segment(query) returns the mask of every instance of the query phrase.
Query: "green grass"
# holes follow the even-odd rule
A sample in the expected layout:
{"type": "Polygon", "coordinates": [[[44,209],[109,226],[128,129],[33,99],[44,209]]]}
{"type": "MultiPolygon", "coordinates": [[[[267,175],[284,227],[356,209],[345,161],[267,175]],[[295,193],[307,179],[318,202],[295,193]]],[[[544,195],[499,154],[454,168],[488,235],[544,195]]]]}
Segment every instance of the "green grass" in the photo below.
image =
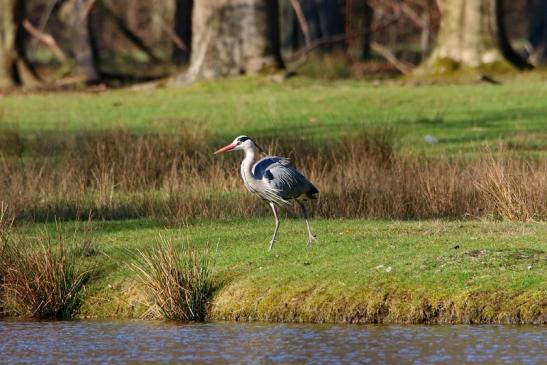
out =
{"type": "MultiPolygon", "coordinates": [[[[545,322],[547,289],[547,227],[545,223],[518,223],[486,221],[390,221],[322,219],[311,222],[321,242],[310,249],[306,247],[305,225],[301,220],[283,219],[278,243],[272,253],[266,251],[273,228],[273,219],[265,219],[207,221],[189,220],[192,224],[183,228],[164,227],[164,223],[148,220],[96,222],[94,234],[103,254],[85,259],[98,264],[98,269],[89,285],[81,316],[98,317],[154,317],[153,299],[138,283],[128,264],[134,252],[156,243],[160,232],[166,239],[187,240],[201,247],[208,246],[212,255],[214,275],[221,287],[215,294],[210,309],[211,318],[297,321],[404,322],[447,322],[451,323],[498,322],[502,323],[545,322]]],[[[530,153],[543,157],[547,150],[547,82],[532,75],[522,79],[504,80],[501,85],[402,85],[392,82],[377,84],[358,81],[314,81],[298,78],[278,84],[259,78],[238,78],[228,81],[201,83],[185,89],[119,90],[96,93],[15,94],[0,96],[0,127],[15,128],[25,134],[53,133],[61,136],[101,129],[122,128],[144,133],[151,132],[177,133],[183,129],[207,131],[207,143],[214,145],[229,141],[238,134],[282,137],[300,134],[320,141],[352,134],[359,128],[392,128],[398,137],[400,148],[406,151],[445,156],[463,154],[478,155],[487,146],[496,147],[501,140],[506,147],[520,154],[530,153]],[[422,142],[427,133],[437,137],[440,143],[431,145],[422,142]]],[[[41,225],[22,222],[16,229],[31,236],[41,225]]]]}
{"type": "Polygon", "coordinates": [[[391,127],[396,131],[404,148],[431,151],[467,152],[486,142],[492,143],[501,138],[511,141],[521,150],[546,150],[547,83],[540,77],[529,76],[524,80],[518,79],[508,80],[497,86],[486,84],[458,85],[401,85],[392,82],[377,84],[358,81],[314,81],[298,78],[279,84],[258,78],[237,78],[229,81],[205,82],[184,89],[132,90],[117,90],[100,93],[56,93],[7,95],[0,99],[0,125],[15,127],[26,133],[41,133],[47,131],[55,133],[69,133],[92,129],[125,128],[144,132],[153,130],[170,132],[179,127],[206,129],[211,135],[228,140],[241,133],[253,136],[303,134],[312,138],[325,139],[351,133],[357,127],[391,127]],[[436,145],[426,145],[422,138],[429,133],[441,141],[436,145]]]}
{"type": "MultiPolygon", "coordinates": [[[[272,252],[266,251],[273,226],[273,219],[260,219],[198,223],[181,228],[167,228],[158,222],[146,220],[95,223],[94,235],[104,255],[88,259],[97,261],[101,273],[92,282],[81,314],[91,317],[145,317],[152,301],[139,285],[128,265],[133,251],[153,245],[161,234],[164,238],[191,242],[199,247],[209,247],[213,263],[213,273],[222,288],[214,295],[211,316],[217,319],[241,319],[319,321],[343,321],[353,317],[358,308],[372,308],[380,301],[389,301],[380,321],[393,322],[423,322],[425,314],[433,317],[433,321],[456,322],[518,322],[517,317],[524,321],[544,321],[547,286],[547,226],[543,223],[523,223],[439,221],[410,222],[355,220],[316,220],[311,223],[321,243],[307,249],[304,221],[293,219],[283,220],[277,244],[272,252]],[[454,309],[435,318],[431,311],[446,307],[450,302],[454,309]],[[425,304],[430,312],[416,314],[425,304]],[[482,308],[469,314],[472,305],[482,308]],[[488,305],[494,306],[489,317],[488,305]],[[499,302],[491,303],[493,295],[499,302]]],[[[20,229],[33,231],[36,227],[32,225],[20,229]]],[[[371,321],[370,315],[359,320],[371,321]]]]}

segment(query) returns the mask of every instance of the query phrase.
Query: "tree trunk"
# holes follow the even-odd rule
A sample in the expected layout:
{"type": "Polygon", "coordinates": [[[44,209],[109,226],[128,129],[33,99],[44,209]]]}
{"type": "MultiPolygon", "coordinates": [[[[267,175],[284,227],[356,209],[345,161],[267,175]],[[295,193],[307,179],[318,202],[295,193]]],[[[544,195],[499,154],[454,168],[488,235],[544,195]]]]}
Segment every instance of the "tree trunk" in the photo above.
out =
{"type": "MultiPolygon", "coordinates": [[[[290,12],[287,15],[289,19],[289,34],[286,38],[292,50],[295,51],[304,46],[308,45],[307,36],[311,42],[337,36],[344,34],[344,18],[339,0],[297,0],[302,12],[306,25],[308,34],[304,34],[303,27],[301,21],[295,13],[293,6],[289,5],[290,12]]],[[[336,48],[341,48],[345,47],[344,42],[325,42],[316,49],[323,51],[330,51],[336,48]]],[[[291,3],[287,1],[284,3],[291,3]]]]}
{"type": "Polygon", "coordinates": [[[283,67],[280,52],[278,14],[278,0],[201,0],[194,3],[192,22],[192,51],[189,69],[174,81],[178,85],[190,83],[198,80],[242,74],[254,74],[264,71],[283,67]]]}
{"type": "Polygon", "coordinates": [[[321,1],[311,0],[300,0],[301,6],[310,31],[310,38],[313,40],[320,39],[324,37],[323,27],[321,19],[320,8],[318,8],[324,4],[320,4],[321,1]]]}
{"type": "Polygon", "coordinates": [[[76,66],[76,73],[83,78],[86,83],[91,84],[98,82],[100,78],[97,68],[96,59],[93,48],[93,40],[90,33],[89,20],[89,15],[88,2],[81,0],[73,0],[71,12],[70,24],[71,32],[71,47],[75,58],[76,66]]]}
{"type": "Polygon", "coordinates": [[[374,9],[369,3],[369,1],[365,0],[353,4],[354,9],[354,14],[350,15],[355,19],[351,22],[355,24],[353,31],[362,32],[364,33],[360,38],[360,57],[363,59],[369,59],[371,55],[371,50],[372,34],[371,30],[374,18],[374,9]]]}
{"type": "Polygon", "coordinates": [[[528,32],[528,40],[532,48],[532,53],[530,56],[531,61],[536,64],[547,64],[547,1],[543,0],[531,1],[531,7],[529,17],[530,20],[528,32]]]}
{"type": "Polygon", "coordinates": [[[0,11],[0,88],[19,86],[26,84],[31,85],[37,83],[39,79],[32,67],[29,63],[25,53],[25,47],[28,35],[23,26],[22,23],[25,18],[26,8],[25,0],[1,0],[0,11]]]}
{"type": "Polygon", "coordinates": [[[435,73],[441,73],[462,68],[469,68],[494,67],[512,64],[520,68],[526,67],[527,63],[520,58],[512,49],[506,37],[503,23],[502,0],[445,0],[440,29],[437,41],[437,45],[427,63],[426,69],[435,73]]]}
{"type": "Polygon", "coordinates": [[[17,71],[16,62],[15,39],[15,25],[13,20],[15,0],[2,0],[0,12],[0,88],[10,87],[20,83],[20,79],[17,71]]]}
{"type": "Polygon", "coordinates": [[[185,50],[175,46],[173,55],[176,61],[177,60],[187,61],[191,53],[192,31],[192,18],[193,0],[176,0],[175,7],[175,12],[174,27],[175,33],[180,39],[186,48],[185,50]]]}
{"type": "Polygon", "coordinates": [[[323,14],[326,19],[326,35],[330,37],[342,34],[344,33],[344,22],[341,4],[339,0],[323,0],[323,14]]]}
{"type": "Polygon", "coordinates": [[[139,0],[128,0],[126,14],[125,13],[126,22],[127,26],[131,29],[136,30],[134,29],[139,29],[139,13],[140,9],[139,4],[139,0]]]}

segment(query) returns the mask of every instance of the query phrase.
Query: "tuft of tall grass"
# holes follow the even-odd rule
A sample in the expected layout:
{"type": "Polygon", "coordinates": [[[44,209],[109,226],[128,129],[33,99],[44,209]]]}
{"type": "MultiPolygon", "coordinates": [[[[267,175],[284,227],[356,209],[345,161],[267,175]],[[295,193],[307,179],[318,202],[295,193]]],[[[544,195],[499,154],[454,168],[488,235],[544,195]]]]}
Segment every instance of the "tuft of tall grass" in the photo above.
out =
{"type": "Polygon", "coordinates": [[[3,254],[0,258],[0,265],[4,276],[2,285],[5,310],[9,313],[15,315],[38,318],[61,319],[70,319],[76,315],[80,307],[85,287],[91,275],[91,270],[84,268],[77,264],[78,258],[77,250],[66,241],[64,234],[60,230],[55,240],[45,229],[33,239],[19,235],[12,237],[4,243],[3,254]]]}
{"type": "Polygon", "coordinates": [[[482,162],[482,171],[475,183],[477,188],[481,193],[489,206],[489,210],[506,220],[513,221],[524,221],[542,219],[541,211],[544,211],[547,204],[547,169],[545,164],[541,168],[537,168],[528,164],[517,163],[514,161],[503,161],[492,157],[482,162]]]}
{"type": "Polygon", "coordinates": [[[6,254],[6,246],[10,236],[13,219],[9,218],[8,210],[5,204],[2,201],[0,204],[0,316],[4,315],[4,308],[5,304],[4,291],[5,275],[7,271],[8,267],[7,262],[8,262],[8,258],[6,254]]]}
{"type": "MultiPolygon", "coordinates": [[[[0,147],[0,193],[17,219],[40,221],[59,219],[85,219],[90,212],[99,219],[119,219],[148,217],[166,219],[174,224],[202,218],[209,219],[271,215],[267,205],[244,190],[238,173],[241,156],[235,153],[219,157],[211,153],[219,143],[206,135],[199,135],[182,130],[172,134],[151,134],[141,135],[122,130],[113,130],[75,135],[14,136],[15,131],[5,138],[7,145],[0,147]],[[22,153],[5,152],[22,149],[22,153]]],[[[314,206],[314,213],[323,217],[360,217],[405,219],[483,217],[495,216],[509,220],[543,219],[547,218],[547,160],[510,154],[494,159],[487,152],[474,159],[458,157],[416,155],[398,150],[393,130],[360,130],[342,140],[314,141],[312,137],[295,136],[279,139],[266,136],[253,136],[262,147],[271,154],[287,156],[320,190],[320,198],[314,206]],[[494,171],[503,166],[503,177],[494,171]],[[503,183],[496,185],[495,179],[502,179],[503,183]]]]}
{"type": "Polygon", "coordinates": [[[132,270],[136,273],[144,286],[150,290],[157,305],[166,319],[177,320],[204,320],[206,315],[207,303],[211,297],[214,288],[211,275],[211,264],[208,251],[201,252],[187,244],[177,244],[171,240],[164,239],[161,235],[158,244],[146,251],[139,251],[135,260],[131,265],[132,270]]]}

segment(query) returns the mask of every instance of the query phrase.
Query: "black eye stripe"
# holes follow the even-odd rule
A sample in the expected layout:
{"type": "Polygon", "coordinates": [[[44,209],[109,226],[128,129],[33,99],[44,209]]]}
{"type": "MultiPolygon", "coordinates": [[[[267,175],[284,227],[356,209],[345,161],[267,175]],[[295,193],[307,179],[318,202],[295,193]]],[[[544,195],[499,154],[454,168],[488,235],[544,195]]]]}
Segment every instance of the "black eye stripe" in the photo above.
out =
{"type": "Polygon", "coordinates": [[[238,143],[241,143],[249,139],[248,137],[241,137],[238,139],[238,143]]]}

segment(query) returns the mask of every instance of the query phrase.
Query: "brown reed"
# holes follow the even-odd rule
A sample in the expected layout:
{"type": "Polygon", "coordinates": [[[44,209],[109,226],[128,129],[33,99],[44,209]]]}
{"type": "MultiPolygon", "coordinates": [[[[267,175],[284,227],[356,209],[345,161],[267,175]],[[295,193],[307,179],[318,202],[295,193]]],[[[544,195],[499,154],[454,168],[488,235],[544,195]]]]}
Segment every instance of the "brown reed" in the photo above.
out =
{"type": "MultiPolygon", "coordinates": [[[[140,134],[122,130],[70,134],[23,136],[14,131],[0,131],[0,179],[0,195],[17,219],[34,221],[84,219],[91,213],[98,219],[118,219],[148,217],[164,219],[177,223],[195,219],[211,219],[270,215],[269,211],[263,202],[245,191],[239,177],[239,155],[235,153],[220,157],[212,154],[220,139],[183,130],[170,134],[140,134]]],[[[403,219],[480,217],[497,217],[510,220],[544,220],[547,216],[547,160],[509,154],[479,154],[477,158],[425,156],[402,152],[397,149],[393,132],[389,130],[362,131],[344,139],[319,142],[309,138],[295,136],[283,139],[255,136],[264,149],[274,154],[288,156],[301,171],[312,180],[321,192],[319,200],[315,205],[314,214],[323,217],[361,217],[403,219]]]]}
{"type": "Polygon", "coordinates": [[[8,260],[6,247],[10,236],[13,220],[8,216],[7,212],[8,212],[7,208],[3,202],[0,203],[0,317],[5,313],[4,304],[5,300],[4,297],[5,279],[8,268],[8,260]]]}
{"type": "Polygon", "coordinates": [[[178,320],[205,320],[207,304],[212,295],[214,288],[212,281],[210,269],[210,261],[208,251],[201,252],[187,244],[177,244],[173,241],[160,236],[159,242],[151,249],[138,252],[136,257],[130,268],[136,273],[143,285],[150,290],[156,303],[165,319],[178,320]]]}
{"type": "Polygon", "coordinates": [[[21,235],[14,235],[4,242],[3,253],[0,257],[0,264],[3,274],[1,305],[8,314],[28,317],[56,319],[69,319],[74,317],[77,313],[81,304],[85,285],[91,275],[91,270],[78,265],[78,258],[81,251],[74,242],[67,242],[65,235],[59,228],[55,238],[46,230],[41,231],[35,239],[21,235]]]}

